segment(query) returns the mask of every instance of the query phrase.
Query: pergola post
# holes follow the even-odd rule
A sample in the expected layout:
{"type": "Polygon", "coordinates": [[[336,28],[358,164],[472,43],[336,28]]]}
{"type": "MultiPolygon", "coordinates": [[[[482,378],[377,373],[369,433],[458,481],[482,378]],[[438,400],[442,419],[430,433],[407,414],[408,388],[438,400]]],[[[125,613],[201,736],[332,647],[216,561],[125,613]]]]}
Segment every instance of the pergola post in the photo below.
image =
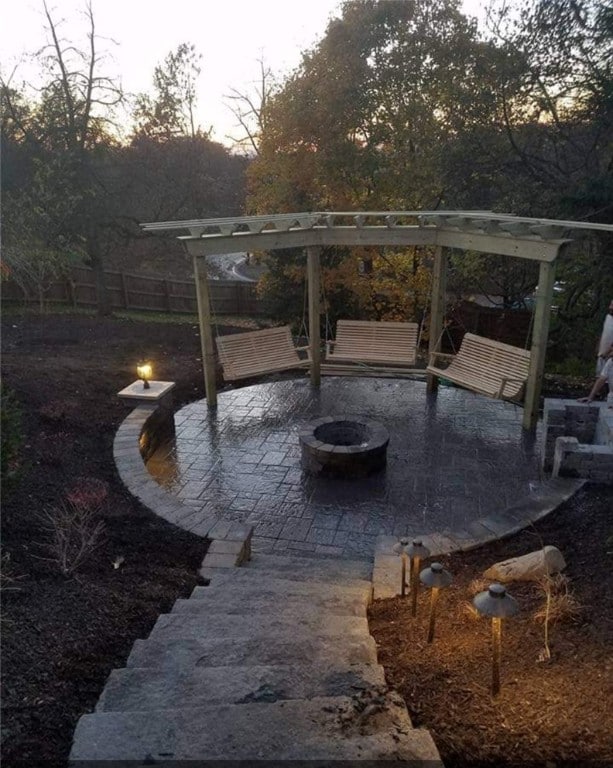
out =
{"type": "Polygon", "coordinates": [[[538,419],[538,410],[545,364],[546,350],[555,277],[555,262],[543,262],[539,266],[539,279],[536,294],[536,303],[534,315],[529,373],[525,392],[523,420],[522,425],[524,429],[531,430],[536,426],[538,419]]]}
{"type": "MultiPolygon", "coordinates": [[[[442,336],[445,312],[446,298],[447,268],[447,257],[445,249],[441,246],[436,246],[434,256],[431,302],[431,313],[428,352],[429,356],[437,350],[442,336]]],[[[427,393],[437,392],[438,384],[438,378],[428,373],[427,378],[427,393]]]]}
{"type": "Polygon", "coordinates": [[[320,254],[321,248],[317,246],[307,247],[307,274],[308,296],[309,327],[311,366],[310,370],[311,382],[314,386],[319,386],[321,379],[321,357],[320,316],[321,312],[320,305],[320,254]]]}
{"type": "Polygon", "coordinates": [[[194,257],[193,262],[196,285],[197,306],[198,310],[201,345],[201,349],[207,405],[214,408],[217,404],[216,373],[216,364],[211,319],[211,312],[207,276],[206,262],[194,257]]]}

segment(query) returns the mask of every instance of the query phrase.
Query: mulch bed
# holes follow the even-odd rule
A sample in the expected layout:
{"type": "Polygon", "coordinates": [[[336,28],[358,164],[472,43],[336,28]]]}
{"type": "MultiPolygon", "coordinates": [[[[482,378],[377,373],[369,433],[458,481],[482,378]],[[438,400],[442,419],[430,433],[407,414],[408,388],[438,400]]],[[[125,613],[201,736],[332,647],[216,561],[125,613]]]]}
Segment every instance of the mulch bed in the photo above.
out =
{"type": "Polygon", "coordinates": [[[208,543],[157,518],[126,491],[116,473],[111,449],[116,430],[130,410],[115,394],[134,379],[135,363],[142,356],[155,360],[155,377],[176,380],[176,404],[204,397],[197,326],[98,319],[87,315],[9,316],[2,318],[3,382],[14,391],[21,406],[25,437],[17,480],[3,490],[2,539],[2,756],[5,765],[65,765],[78,716],[93,709],[110,670],[123,666],[135,639],[147,637],[160,612],[168,612],[177,598],[188,596],[198,582],[197,573],[208,543]],[[103,543],[72,577],[63,577],[40,545],[47,540],[39,514],[46,508],[62,504],[73,487],[85,488],[90,484],[106,490],[100,510],[104,525],[103,543]]]}
{"type": "MultiPolygon", "coordinates": [[[[22,407],[24,438],[17,481],[3,488],[2,543],[2,752],[5,766],[65,765],[77,719],[94,707],[110,670],[123,666],[135,639],[147,637],[158,615],[192,592],[207,543],[156,518],[124,489],[116,473],[112,456],[112,438],[129,409],[115,394],[134,379],[135,362],[143,356],[154,360],[156,378],[176,381],[175,405],[204,397],[197,325],[59,315],[4,315],[2,322],[3,383],[14,390],[22,407]],[[76,484],[82,488],[88,484],[106,489],[101,511],[105,529],[104,542],[71,578],[62,576],[54,564],[40,558],[45,537],[40,518],[41,510],[61,504],[76,484]]],[[[584,492],[537,527],[545,542],[559,545],[568,559],[571,588],[583,608],[578,624],[556,624],[552,637],[553,660],[538,663],[543,631],[528,615],[541,598],[524,587],[514,592],[522,604],[523,617],[507,624],[503,650],[503,692],[494,706],[488,695],[488,630],[485,623],[467,619],[459,606],[466,600],[465,587],[490,562],[535,545],[535,535],[528,533],[489,548],[444,561],[454,574],[454,586],[442,597],[437,637],[431,649],[424,645],[423,612],[417,622],[409,622],[399,601],[383,601],[373,608],[372,623],[391,682],[403,693],[416,723],[430,727],[448,765],[560,759],[566,755],[596,759],[604,754],[606,717],[599,714],[604,681],[606,618],[611,596],[610,559],[604,541],[611,534],[605,519],[612,506],[610,490],[602,488],[584,492]]],[[[585,394],[590,378],[567,385],[561,380],[548,380],[550,396],[585,394]]]]}
{"type": "Polygon", "coordinates": [[[417,618],[411,618],[410,600],[400,598],[376,601],[370,612],[370,624],[388,682],[404,696],[414,724],[430,730],[447,768],[508,765],[582,766],[611,760],[613,754],[609,713],[605,701],[611,690],[611,636],[613,608],[613,581],[611,574],[613,547],[613,490],[602,485],[583,489],[547,518],[511,538],[468,552],[441,558],[442,565],[453,574],[453,584],[439,595],[434,642],[426,643],[429,613],[429,593],[421,589],[417,618]],[[495,699],[491,692],[492,666],[490,620],[476,616],[471,608],[473,595],[487,588],[490,582],[482,579],[483,571],[494,563],[538,549],[545,544],[557,546],[565,556],[567,584],[555,592],[563,598],[550,623],[550,659],[544,658],[544,622],[535,617],[545,606],[545,591],[538,584],[519,581],[506,586],[521,608],[518,616],[503,621],[501,692],[495,699]]]}

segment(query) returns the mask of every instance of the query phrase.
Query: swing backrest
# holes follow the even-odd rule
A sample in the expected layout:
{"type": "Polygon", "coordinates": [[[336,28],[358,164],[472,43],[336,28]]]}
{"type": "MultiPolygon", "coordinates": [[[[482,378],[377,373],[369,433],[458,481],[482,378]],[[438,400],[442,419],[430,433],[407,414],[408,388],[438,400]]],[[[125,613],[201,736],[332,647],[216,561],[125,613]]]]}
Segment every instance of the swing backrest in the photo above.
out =
{"type": "Polygon", "coordinates": [[[269,373],[308,366],[310,361],[300,357],[292,339],[290,326],[279,327],[222,336],[218,336],[216,340],[218,353],[225,380],[232,380],[255,377],[269,373]]]}
{"type": "Polygon", "coordinates": [[[327,360],[372,364],[413,366],[416,360],[418,323],[375,321],[338,320],[335,339],[328,349],[327,360]]]}

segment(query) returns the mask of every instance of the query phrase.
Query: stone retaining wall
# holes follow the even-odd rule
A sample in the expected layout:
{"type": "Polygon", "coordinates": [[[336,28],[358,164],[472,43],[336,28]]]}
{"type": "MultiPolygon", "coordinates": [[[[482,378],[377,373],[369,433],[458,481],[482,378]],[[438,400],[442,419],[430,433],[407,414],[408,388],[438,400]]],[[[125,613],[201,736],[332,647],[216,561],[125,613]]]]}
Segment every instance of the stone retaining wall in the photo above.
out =
{"type": "Polygon", "coordinates": [[[613,483],[613,410],[603,402],[581,403],[574,400],[556,399],[546,399],[544,406],[544,424],[542,453],[544,471],[552,471],[553,476],[576,477],[598,482],[613,483]]]}

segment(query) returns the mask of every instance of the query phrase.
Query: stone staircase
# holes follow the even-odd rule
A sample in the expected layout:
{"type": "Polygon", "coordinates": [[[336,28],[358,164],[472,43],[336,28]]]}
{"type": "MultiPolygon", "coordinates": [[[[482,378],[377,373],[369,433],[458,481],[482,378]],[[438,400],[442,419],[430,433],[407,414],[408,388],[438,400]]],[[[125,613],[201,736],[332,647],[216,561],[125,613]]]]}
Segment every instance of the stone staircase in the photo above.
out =
{"type": "Polygon", "coordinates": [[[372,595],[369,562],[256,554],[242,568],[206,568],[210,586],[196,587],[188,600],[178,600],[170,613],[160,616],[147,640],[136,640],[125,669],[112,671],[94,713],[82,716],[76,728],[70,759],[71,766],[96,761],[113,761],[113,766],[141,764],[170,765],[185,760],[407,760],[442,764],[429,732],[413,728],[402,697],[387,688],[365,614],[372,595]]]}

